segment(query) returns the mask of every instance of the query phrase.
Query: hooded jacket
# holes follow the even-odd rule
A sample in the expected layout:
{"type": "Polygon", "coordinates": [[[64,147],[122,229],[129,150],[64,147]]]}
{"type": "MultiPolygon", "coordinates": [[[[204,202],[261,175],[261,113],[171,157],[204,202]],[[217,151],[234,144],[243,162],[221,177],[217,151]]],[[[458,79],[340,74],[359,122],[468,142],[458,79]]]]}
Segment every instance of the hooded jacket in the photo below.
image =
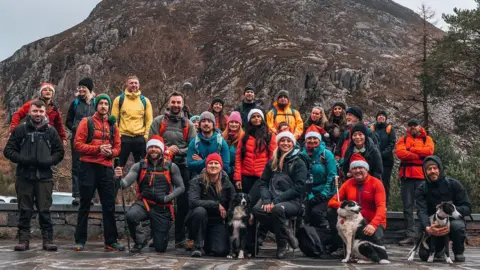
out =
{"type": "Polygon", "coordinates": [[[396,136],[395,131],[393,127],[391,127],[390,132],[387,132],[387,127],[392,125],[388,123],[375,123],[374,128],[374,132],[378,135],[379,143],[378,144],[383,163],[383,166],[393,166],[394,162],[393,155],[393,151],[395,147],[396,141],[396,136]]]}
{"type": "Polygon", "coordinates": [[[86,99],[77,97],[70,105],[67,115],[66,122],[66,127],[73,133],[72,140],[76,137],[74,135],[78,126],[78,125],[83,118],[86,117],[92,116],[96,111],[95,103],[92,97],[90,104],[87,104],[86,99]],[[78,103],[75,110],[75,103],[78,102],[78,103]]]}
{"type": "Polygon", "coordinates": [[[153,113],[151,103],[149,99],[145,97],[146,104],[145,108],[140,98],[141,90],[133,93],[126,89],[124,92],[125,97],[121,109],[119,106],[120,96],[117,96],[113,101],[111,114],[115,116],[117,120],[120,119],[120,123],[118,123],[120,134],[131,137],[139,136],[143,136],[147,142],[151,123],[152,125],[153,113]]]}
{"type": "Polygon", "coordinates": [[[333,153],[326,149],[326,145],[322,142],[318,147],[314,148],[312,154],[308,155],[307,149],[303,150],[303,153],[307,156],[309,156],[310,169],[313,179],[313,189],[312,187],[313,194],[320,194],[328,199],[335,193],[334,187],[334,179],[337,174],[336,161],[334,157],[333,153]]]}
{"type": "Polygon", "coordinates": [[[271,110],[267,113],[266,118],[267,125],[271,132],[277,134],[277,129],[278,125],[282,122],[286,122],[289,126],[290,130],[294,135],[297,140],[299,139],[303,132],[303,121],[300,112],[297,110],[293,113],[290,102],[283,110],[280,109],[277,102],[274,102],[273,105],[277,112],[277,116],[278,117],[274,118],[274,112],[275,111],[271,110]]]}
{"type": "Polygon", "coordinates": [[[189,144],[187,152],[187,164],[189,171],[195,174],[199,174],[205,167],[205,161],[207,156],[212,153],[218,153],[222,158],[223,166],[223,170],[228,173],[230,166],[230,153],[229,148],[226,142],[218,130],[216,130],[213,135],[209,138],[205,138],[201,132],[197,133],[196,138],[192,139],[189,144]],[[203,159],[196,161],[191,157],[195,154],[199,155],[203,159]],[[222,144],[219,151],[217,136],[221,137],[222,144]],[[196,142],[198,139],[198,148],[197,150],[196,142]]]}
{"type": "Polygon", "coordinates": [[[417,215],[423,228],[431,225],[429,217],[436,212],[436,206],[441,203],[451,201],[455,206],[458,212],[464,217],[469,216],[471,213],[472,207],[467,192],[461,183],[456,179],[445,177],[443,165],[439,157],[431,155],[425,158],[422,165],[429,161],[434,161],[438,165],[440,173],[438,180],[434,182],[429,179],[426,173],[426,169],[423,165],[422,168],[425,174],[426,181],[417,188],[415,192],[415,196],[417,207],[417,215]]]}
{"type": "Polygon", "coordinates": [[[260,105],[258,105],[255,101],[252,103],[248,103],[244,102],[243,103],[233,110],[239,112],[241,115],[242,120],[242,124],[245,128],[247,121],[248,123],[248,116],[249,112],[253,109],[258,109],[262,111],[265,115],[265,111],[264,108],[260,105]]]}
{"type": "Polygon", "coordinates": [[[413,179],[424,180],[424,174],[422,166],[424,158],[428,156],[433,155],[434,151],[434,143],[431,137],[427,135],[425,129],[421,127],[419,134],[414,137],[407,131],[406,135],[399,138],[396,144],[396,156],[401,160],[399,171],[399,178],[413,179]]]}
{"type": "MultiPolygon", "coordinates": [[[[382,179],[383,169],[383,165],[381,155],[378,149],[374,144],[372,139],[366,136],[365,144],[364,149],[365,147],[365,152],[359,152],[366,160],[369,166],[369,173],[373,176],[379,179],[382,179]]],[[[346,150],[342,168],[345,175],[349,174],[350,168],[350,159],[354,152],[355,145],[353,141],[350,141],[348,148],[346,150]]]]}

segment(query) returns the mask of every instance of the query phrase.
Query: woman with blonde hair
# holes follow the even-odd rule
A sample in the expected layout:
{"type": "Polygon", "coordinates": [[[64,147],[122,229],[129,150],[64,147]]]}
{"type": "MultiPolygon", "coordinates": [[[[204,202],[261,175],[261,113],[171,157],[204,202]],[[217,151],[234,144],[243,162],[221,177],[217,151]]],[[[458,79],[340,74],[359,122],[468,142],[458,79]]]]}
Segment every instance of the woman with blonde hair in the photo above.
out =
{"type": "Polygon", "coordinates": [[[315,127],[324,130],[322,137],[325,136],[327,128],[328,128],[329,121],[327,116],[324,111],[323,107],[318,106],[314,106],[311,111],[310,115],[307,121],[304,122],[303,134],[302,135],[299,140],[299,145],[303,146],[305,141],[305,137],[306,131],[313,125],[317,126],[315,127]]]}
{"type": "Polygon", "coordinates": [[[236,155],[237,147],[239,140],[243,137],[244,133],[242,126],[242,119],[240,113],[236,111],[233,111],[228,118],[227,125],[226,129],[223,131],[222,135],[226,142],[229,148],[230,156],[230,169],[227,173],[231,181],[233,181],[233,174],[235,166],[236,155]]]}

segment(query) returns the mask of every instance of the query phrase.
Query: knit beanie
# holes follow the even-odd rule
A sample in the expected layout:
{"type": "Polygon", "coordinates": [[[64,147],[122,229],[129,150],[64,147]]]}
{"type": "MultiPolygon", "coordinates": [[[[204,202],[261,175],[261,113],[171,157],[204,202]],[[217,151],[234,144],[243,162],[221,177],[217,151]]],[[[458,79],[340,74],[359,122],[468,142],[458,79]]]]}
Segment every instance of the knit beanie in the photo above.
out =
{"type": "Polygon", "coordinates": [[[294,144],[296,144],[296,140],[293,134],[289,131],[285,131],[280,133],[276,135],[276,142],[278,146],[279,141],[283,138],[285,138],[285,137],[290,139],[294,144]]]}
{"type": "Polygon", "coordinates": [[[368,133],[367,128],[364,123],[359,123],[355,125],[351,130],[350,138],[352,138],[354,133],[358,131],[359,131],[364,134],[364,135],[366,138],[368,133]]]}
{"type": "Polygon", "coordinates": [[[363,119],[363,115],[362,110],[358,107],[349,107],[346,112],[346,113],[350,113],[357,117],[361,121],[363,119]]]}
{"type": "Polygon", "coordinates": [[[386,120],[388,117],[388,113],[385,111],[378,111],[376,115],[376,119],[377,118],[381,115],[385,116],[386,120]]]}
{"type": "Polygon", "coordinates": [[[317,138],[321,141],[322,139],[322,135],[326,134],[326,131],[322,128],[315,125],[311,125],[306,131],[305,139],[312,137],[316,137],[317,138]]]}
{"type": "Polygon", "coordinates": [[[111,101],[110,97],[106,94],[103,93],[98,95],[95,98],[96,110],[98,106],[98,105],[100,101],[100,100],[104,99],[108,101],[109,107],[109,111],[111,107],[111,101]]]}
{"type": "Polygon", "coordinates": [[[435,165],[439,168],[440,168],[439,164],[435,161],[432,159],[428,159],[430,160],[425,161],[423,165],[424,171],[426,171],[427,170],[429,166],[434,165],[435,165]]]}
{"type": "Polygon", "coordinates": [[[350,161],[350,170],[354,169],[352,168],[362,167],[369,171],[369,165],[365,158],[360,154],[359,153],[355,153],[351,156],[350,161]]]}
{"type": "Polygon", "coordinates": [[[54,96],[55,94],[55,89],[53,84],[48,82],[43,82],[45,83],[42,83],[40,87],[39,92],[40,98],[42,95],[42,93],[43,89],[48,88],[52,89],[53,93],[54,96]]]}
{"type": "Polygon", "coordinates": [[[191,122],[198,121],[200,120],[200,116],[198,115],[193,115],[190,119],[191,122]]]}
{"type": "Polygon", "coordinates": [[[420,123],[417,119],[413,118],[411,119],[407,122],[407,124],[410,128],[412,126],[416,126],[420,125],[420,123]]]}
{"type": "Polygon", "coordinates": [[[247,119],[249,123],[252,116],[254,113],[258,113],[264,121],[265,119],[263,112],[259,109],[252,109],[248,114],[247,119]]]}
{"type": "Polygon", "coordinates": [[[207,156],[205,164],[207,165],[210,161],[215,161],[219,162],[222,168],[223,168],[223,164],[222,157],[217,153],[213,153],[207,156]]]}
{"type": "Polygon", "coordinates": [[[155,146],[159,147],[162,151],[163,153],[164,151],[164,147],[165,147],[163,138],[158,135],[153,135],[148,141],[146,145],[146,149],[148,152],[148,148],[151,146],[155,146]]]}
{"type": "Polygon", "coordinates": [[[289,96],[289,92],[286,90],[280,90],[277,95],[276,101],[277,100],[282,96],[284,96],[288,99],[290,99],[289,96]]]}
{"type": "Polygon", "coordinates": [[[346,104],[342,102],[336,102],[332,105],[332,109],[338,106],[341,107],[345,112],[346,108],[346,104]]]}
{"type": "Polygon", "coordinates": [[[253,86],[249,85],[245,87],[243,92],[245,95],[245,92],[249,90],[254,92],[255,94],[256,92],[256,88],[253,86]]]}
{"type": "Polygon", "coordinates": [[[94,86],[93,85],[93,80],[91,78],[86,77],[82,79],[81,79],[78,84],[78,86],[83,86],[87,87],[90,92],[92,91],[94,86]]]}
{"type": "Polygon", "coordinates": [[[228,118],[228,123],[232,121],[234,121],[240,123],[240,125],[242,125],[242,121],[240,113],[236,111],[233,111],[228,118]]]}
{"type": "Polygon", "coordinates": [[[206,111],[201,113],[199,121],[202,122],[200,121],[206,120],[210,120],[213,124],[215,127],[216,123],[215,116],[210,112],[206,111]]]}
{"type": "Polygon", "coordinates": [[[218,97],[214,98],[211,104],[212,108],[214,104],[218,102],[222,104],[223,107],[224,105],[224,100],[218,97]]]}

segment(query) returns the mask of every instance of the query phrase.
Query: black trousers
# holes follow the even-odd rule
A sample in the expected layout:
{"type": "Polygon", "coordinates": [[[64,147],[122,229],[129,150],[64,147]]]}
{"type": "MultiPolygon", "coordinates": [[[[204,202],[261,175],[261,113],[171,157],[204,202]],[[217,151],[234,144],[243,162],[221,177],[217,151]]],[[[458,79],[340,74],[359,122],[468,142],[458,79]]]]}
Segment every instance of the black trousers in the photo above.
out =
{"type": "MultiPolygon", "coordinates": [[[[454,254],[463,254],[465,249],[464,245],[466,236],[466,224],[464,220],[453,220],[452,218],[450,225],[450,230],[449,237],[452,242],[452,249],[454,254]]],[[[433,243],[435,246],[435,251],[437,252],[441,251],[444,247],[444,241],[443,237],[431,237],[430,239],[434,241],[428,242],[430,250],[433,243]]],[[[421,245],[418,253],[421,260],[426,261],[430,255],[428,251],[421,245]]],[[[418,231],[419,235],[421,235],[423,228],[419,228],[418,231]]]]}
{"type": "Polygon", "coordinates": [[[80,176],[79,180],[80,186],[80,204],[78,212],[77,226],[75,233],[75,243],[86,243],[87,239],[88,223],[88,218],[90,211],[90,203],[97,189],[102,207],[102,211],[104,236],[104,242],[108,245],[117,242],[118,235],[115,218],[115,205],[114,196],[113,169],[96,163],[81,162],[80,169],[80,176]]]}
{"type": "MultiPolygon", "coordinates": [[[[120,167],[124,167],[128,160],[131,152],[135,163],[139,162],[141,159],[145,158],[146,154],[146,144],[145,140],[143,136],[138,136],[132,137],[123,135],[121,138],[121,148],[119,158],[120,167]]],[[[116,179],[114,189],[114,197],[115,199],[120,188],[120,179],[116,179]]]]}
{"type": "Polygon", "coordinates": [[[309,205],[307,211],[306,216],[308,221],[310,225],[317,228],[322,227],[326,227],[327,221],[327,216],[328,200],[324,201],[314,205],[309,205]]]}
{"type": "Polygon", "coordinates": [[[339,235],[336,227],[338,218],[337,209],[332,208],[328,208],[327,211],[327,219],[329,224],[331,235],[330,241],[326,244],[330,246],[329,251],[332,252],[336,251],[338,249],[343,247],[343,241],[339,235]]]}
{"type": "Polygon", "coordinates": [[[132,205],[126,214],[126,218],[131,236],[136,244],[141,244],[146,242],[146,236],[141,225],[141,221],[150,220],[151,235],[153,239],[153,243],[154,247],[157,252],[165,252],[168,245],[169,230],[171,225],[171,214],[169,208],[152,205],[150,205],[150,211],[148,211],[142,201],[138,201],[132,205]]]}
{"type": "Polygon", "coordinates": [[[79,183],[79,179],[80,159],[80,153],[76,152],[73,146],[74,144],[73,138],[71,141],[72,165],[72,170],[71,168],[72,174],[72,197],[76,197],[74,198],[80,197],[79,183]]]}
{"type": "Polygon", "coordinates": [[[187,164],[177,164],[181,174],[185,188],[185,192],[176,198],[176,202],[175,225],[175,242],[180,243],[185,240],[185,219],[187,214],[189,210],[188,193],[189,188],[190,174],[186,165],[187,164]]]}
{"type": "Polygon", "coordinates": [[[386,199],[387,205],[388,207],[390,192],[390,181],[392,173],[393,167],[393,165],[386,165],[383,167],[382,180],[385,190],[386,194],[386,199]]]}
{"type": "Polygon", "coordinates": [[[219,216],[212,216],[211,212],[210,215],[205,208],[201,207],[197,207],[189,211],[186,220],[187,225],[191,233],[190,238],[194,239],[196,248],[204,248],[205,252],[213,256],[218,256],[222,257],[227,255],[229,251],[228,242],[228,235],[226,227],[223,221],[219,216]]]}
{"type": "Polygon", "coordinates": [[[403,210],[405,221],[406,237],[416,237],[415,224],[414,216],[413,214],[415,202],[415,191],[425,180],[411,179],[401,179],[401,196],[403,204],[403,210]]]}
{"type": "Polygon", "coordinates": [[[260,178],[255,176],[250,176],[242,175],[242,192],[248,194],[250,198],[251,202],[252,207],[253,206],[257,204],[261,197],[260,190],[260,178]]]}
{"type": "Polygon", "coordinates": [[[19,241],[29,241],[30,237],[31,219],[34,212],[34,204],[37,209],[39,214],[39,223],[43,237],[48,236],[51,241],[53,237],[53,227],[51,219],[50,210],[52,203],[53,181],[39,181],[35,179],[30,179],[23,177],[17,177],[15,185],[17,195],[19,214],[18,225],[19,241]]]}

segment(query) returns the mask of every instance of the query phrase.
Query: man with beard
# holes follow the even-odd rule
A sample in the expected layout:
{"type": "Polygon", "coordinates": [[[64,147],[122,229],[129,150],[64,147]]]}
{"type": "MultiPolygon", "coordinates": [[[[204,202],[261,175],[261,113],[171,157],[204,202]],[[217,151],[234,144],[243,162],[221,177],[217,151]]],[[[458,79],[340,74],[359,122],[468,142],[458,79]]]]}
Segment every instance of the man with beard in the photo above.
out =
{"type": "Polygon", "coordinates": [[[249,85],[244,88],[244,98],[241,104],[236,108],[233,110],[240,112],[242,120],[243,126],[245,126],[248,121],[248,116],[249,112],[253,109],[258,109],[262,111],[262,113],[265,113],[264,108],[256,103],[255,98],[255,94],[256,88],[253,86],[249,85]]]}
{"type": "Polygon", "coordinates": [[[15,186],[17,195],[19,215],[18,224],[18,229],[19,243],[14,248],[15,251],[24,251],[29,249],[30,233],[30,225],[35,206],[38,212],[40,226],[42,233],[43,245],[43,249],[49,251],[56,251],[57,247],[53,242],[53,227],[50,214],[50,208],[52,204],[52,195],[53,187],[51,167],[59,163],[64,158],[64,149],[58,134],[54,128],[49,125],[46,116],[46,106],[44,102],[40,100],[35,100],[29,104],[29,113],[24,123],[14,128],[4,149],[4,153],[5,157],[14,163],[18,164],[16,168],[16,181],[15,186]]]}
{"type": "Polygon", "coordinates": [[[303,133],[303,121],[301,117],[300,112],[292,108],[290,103],[289,92],[285,90],[281,90],[277,95],[277,99],[273,104],[273,108],[267,113],[266,118],[267,125],[272,133],[278,134],[279,132],[277,128],[281,122],[286,122],[289,127],[289,131],[294,134],[296,141],[300,138],[303,133]]]}
{"type": "MultiPolygon", "coordinates": [[[[121,182],[122,189],[128,187],[137,182],[137,201],[130,207],[125,217],[127,221],[130,232],[135,244],[131,251],[134,253],[139,253],[146,246],[147,240],[140,225],[140,221],[150,220],[151,232],[153,239],[153,245],[157,252],[165,252],[168,244],[168,237],[171,221],[174,217],[173,208],[173,200],[184,192],[184,184],[178,167],[163,155],[165,146],[162,138],[157,135],[153,135],[149,140],[147,144],[147,155],[146,159],[134,164],[127,175],[121,182]]],[[[115,176],[121,178],[123,169],[118,166],[115,170],[115,176]]]]}
{"type": "MultiPolygon", "coordinates": [[[[173,162],[179,169],[185,190],[188,191],[190,177],[186,162],[187,151],[189,143],[196,137],[196,130],[192,122],[188,119],[183,110],[184,104],[184,95],[178,92],[172,92],[169,97],[168,107],[163,115],[157,116],[153,121],[149,133],[150,138],[155,135],[158,135],[164,139],[165,145],[173,162]]],[[[185,242],[185,227],[184,223],[185,217],[189,209],[187,191],[178,197],[177,201],[177,206],[175,218],[175,241],[177,246],[182,246],[185,242]]]]}
{"type": "Polygon", "coordinates": [[[88,218],[90,211],[90,203],[97,189],[102,207],[102,214],[104,234],[105,251],[121,251],[125,248],[117,242],[118,234],[115,219],[115,206],[113,168],[113,159],[120,154],[120,135],[116,123],[115,117],[109,115],[111,101],[108,95],[104,94],[100,94],[95,98],[96,110],[95,115],[82,119],[78,126],[74,142],[74,149],[81,154],[80,161],[79,181],[80,189],[80,206],[78,212],[77,226],[75,233],[75,251],[83,251],[87,240],[88,222],[88,218]]]}
{"type": "Polygon", "coordinates": [[[55,89],[53,84],[46,82],[41,84],[39,92],[39,98],[31,100],[25,103],[19,110],[15,112],[12,116],[10,127],[10,133],[14,130],[28,114],[31,105],[33,101],[39,100],[43,101],[46,106],[46,115],[48,118],[48,123],[55,128],[63,143],[63,146],[66,147],[67,143],[67,136],[64,128],[61,114],[59,109],[53,102],[53,97],[55,93],[55,89]]]}
{"type": "Polygon", "coordinates": [[[95,103],[93,97],[93,82],[91,78],[86,77],[79,81],[77,89],[78,95],[76,99],[72,102],[67,113],[66,126],[71,132],[72,169],[72,195],[74,199],[72,203],[73,205],[78,206],[80,201],[80,196],[78,180],[78,174],[80,162],[80,157],[79,153],[75,151],[74,147],[74,141],[76,129],[81,120],[85,117],[92,116],[95,112],[95,103]]]}

